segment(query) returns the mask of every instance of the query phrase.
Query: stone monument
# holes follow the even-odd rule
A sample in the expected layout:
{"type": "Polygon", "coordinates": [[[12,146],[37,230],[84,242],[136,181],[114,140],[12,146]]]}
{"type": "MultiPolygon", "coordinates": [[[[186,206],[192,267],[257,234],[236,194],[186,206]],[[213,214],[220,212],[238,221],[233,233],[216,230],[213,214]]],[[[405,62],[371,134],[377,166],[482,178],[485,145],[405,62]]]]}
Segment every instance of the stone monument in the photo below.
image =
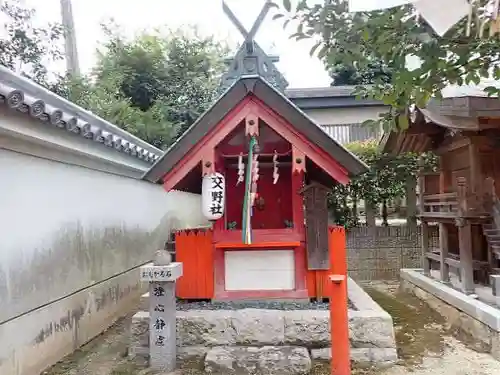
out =
{"type": "Polygon", "coordinates": [[[165,250],[157,250],[153,263],[140,267],[140,273],[141,281],[145,282],[149,282],[149,311],[150,317],[149,338],[149,363],[151,368],[156,371],[171,372],[175,370],[176,366],[176,313],[175,282],[182,274],[182,263],[175,262],[171,263],[171,255],[165,250]]]}

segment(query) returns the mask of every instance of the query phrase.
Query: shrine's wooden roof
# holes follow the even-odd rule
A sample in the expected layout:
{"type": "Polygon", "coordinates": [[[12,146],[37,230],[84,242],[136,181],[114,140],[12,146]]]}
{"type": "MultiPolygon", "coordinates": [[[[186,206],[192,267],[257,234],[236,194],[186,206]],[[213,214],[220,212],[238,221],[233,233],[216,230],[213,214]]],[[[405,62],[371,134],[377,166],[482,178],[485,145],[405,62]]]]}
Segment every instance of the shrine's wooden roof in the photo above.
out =
{"type": "Polygon", "coordinates": [[[410,119],[408,129],[403,131],[393,131],[385,133],[380,143],[380,148],[385,152],[395,155],[407,152],[421,153],[437,149],[448,136],[452,136],[458,133],[462,133],[467,137],[487,129],[500,129],[500,99],[482,96],[457,96],[455,97],[448,97],[441,100],[432,99],[425,108],[416,108],[410,119]]]}
{"type": "Polygon", "coordinates": [[[154,182],[159,182],[165,174],[171,171],[190,150],[234,108],[248,96],[253,95],[277,113],[313,144],[319,147],[344,168],[350,177],[358,175],[366,171],[368,167],[355,156],[328,135],[309,117],[285,96],[259,76],[243,76],[230,87],[225,92],[165,153],[144,175],[143,179],[154,182]]]}

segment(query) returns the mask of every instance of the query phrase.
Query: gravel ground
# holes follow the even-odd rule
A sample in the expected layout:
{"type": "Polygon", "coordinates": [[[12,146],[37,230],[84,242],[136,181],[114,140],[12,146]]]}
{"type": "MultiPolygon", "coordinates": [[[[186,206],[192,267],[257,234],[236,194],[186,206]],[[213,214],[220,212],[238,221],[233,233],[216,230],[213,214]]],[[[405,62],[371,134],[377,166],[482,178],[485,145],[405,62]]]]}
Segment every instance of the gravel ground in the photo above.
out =
{"type": "MultiPolygon", "coordinates": [[[[384,284],[372,284],[365,288],[372,296],[381,305],[393,316],[400,363],[388,369],[378,369],[354,368],[351,375],[500,375],[500,362],[494,360],[489,354],[477,352],[471,349],[470,343],[460,341],[452,336],[444,321],[424,304],[413,296],[398,291],[397,286],[384,284]]],[[[145,364],[129,361],[126,356],[127,348],[127,328],[130,317],[121,320],[106,332],[47,371],[42,375],[150,375],[144,368],[145,364]]],[[[278,304],[271,302],[253,304],[248,302],[241,304],[216,304],[218,308],[233,309],[249,307],[284,308],[283,303],[278,304]]],[[[310,375],[331,375],[328,365],[316,364],[310,375]]],[[[176,375],[206,375],[204,372],[191,368],[186,368],[176,371],[176,375]]],[[[196,303],[184,308],[216,308],[211,304],[196,303]]],[[[305,308],[303,304],[287,303],[285,307],[291,309],[305,308]]],[[[313,308],[328,309],[328,304],[315,303],[313,308]]]]}
{"type": "MultiPolygon", "coordinates": [[[[187,311],[188,310],[236,310],[248,308],[279,310],[329,310],[329,302],[291,302],[269,301],[253,301],[231,302],[193,302],[177,301],[177,310],[187,311]]],[[[349,308],[354,309],[353,305],[349,302],[349,308]]]]}
{"type": "MultiPolygon", "coordinates": [[[[446,341],[443,353],[429,353],[423,357],[422,363],[414,367],[411,373],[414,375],[495,375],[500,374],[500,363],[488,354],[475,352],[456,339],[448,336],[444,338],[446,341]]],[[[403,366],[396,366],[380,374],[387,375],[406,375],[410,373],[407,367],[403,366]]]]}

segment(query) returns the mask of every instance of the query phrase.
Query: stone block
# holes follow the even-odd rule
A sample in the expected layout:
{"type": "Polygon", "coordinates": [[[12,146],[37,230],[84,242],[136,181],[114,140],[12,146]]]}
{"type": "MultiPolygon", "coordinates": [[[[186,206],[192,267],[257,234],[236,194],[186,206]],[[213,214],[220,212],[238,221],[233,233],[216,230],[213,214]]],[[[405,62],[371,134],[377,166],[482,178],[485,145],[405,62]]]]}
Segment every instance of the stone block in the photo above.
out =
{"type": "MultiPolygon", "coordinates": [[[[227,310],[216,310],[178,311],[176,319],[177,337],[177,346],[203,346],[252,345],[259,346],[280,344],[306,347],[310,349],[326,347],[331,345],[330,335],[329,312],[321,310],[301,310],[289,311],[249,309],[235,311],[227,310]]],[[[388,348],[395,348],[395,340],[391,317],[384,312],[370,311],[349,311],[349,324],[351,347],[358,348],[367,348],[371,347],[388,348]]],[[[141,312],[134,316],[132,326],[132,346],[147,347],[148,341],[148,323],[144,320],[149,319],[149,313],[141,312]]]]}
{"type": "MultiPolygon", "coordinates": [[[[398,360],[396,348],[351,348],[350,355],[352,361],[360,364],[369,365],[387,365],[394,364],[398,360]]],[[[331,361],[331,348],[322,348],[320,349],[315,349],[311,350],[311,356],[313,360],[326,361],[331,361]]]]}
{"type": "Polygon", "coordinates": [[[490,275],[490,284],[492,288],[492,292],[493,296],[500,297],[500,275],[490,275]]]}
{"type": "Polygon", "coordinates": [[[236,333],[236,344],[241,345],[273,345],[282,344],[285,339],[284,318],[283,311],[277,310],[249,309],[245,309],[240,311],[232,316],[232,326],[236,333]]]}
{"type": "Polygon", "coordinates": [[[392,318],[387,314],[382,315],[372,311],[353,311],[349,316],[349,337],[352,348],[395,348],[396,345],[394,331],[392,323],[392,318]]]}
{"type": "Polygon", "coordinates": [[[141,296],[140,298],[139,311],[149,311],[149,306],[150,302],[149,297],[149,293],[146,293],[142,295],[141,296]]]}
{"type": "Polygon", "coordinates": [[[176,319],[177,335],[177,346],[194,346],[198,345],[215,346],[231,345],[236,343],[236,332],[232,324],[232,320],[234,312],[229,310],[217,310],[213,311],[207,310],[196,310],[191,311],[178,311],[176,319]]]}
{"type": "Polygon", "coordinates": [[[500,361],[500,333],[496,332],[493,332],[491,340],[491,355],[498,361],[500,361]]]}
{"type": "Polygon", "coordinates": [[[291,345],[304,346],[311,348],[326,346],[330,344],[330,336],[329,313],[328,311],[315,310],[305,310],[301,311],[298,310],[294,311],[288,311],[284,312],[284,326],[285,344],[291,345]]]}
{"type": "Polygon", "coordinates": [[[148,355],[149,351],[149,324],[150,318],[148,312],[142,312],[142,311],[135,314],[132,318],[130,329],[130,334],[129,355],[132,359],[137,356],[141,356],[148,355]]]}
{"type": "Polygon", "coordinates": [[[210,349],[205,358],[205,370],[208,374],[223,375],[229,374],[276,375],[291,375],[295,374],[300,375],[307,374],[311,369],[311,359],[307,349],[302,347],[279,346],[249,347],[218,347],[210,349]]]}
{"type": "Polygon", "coordinates": [[[177,350],[177,360],[181,362],[186,361],[190,361],[204,360],[205,357],[210,348],[203,346],[188,346],[186,347],[179,347],[177,350]]]}

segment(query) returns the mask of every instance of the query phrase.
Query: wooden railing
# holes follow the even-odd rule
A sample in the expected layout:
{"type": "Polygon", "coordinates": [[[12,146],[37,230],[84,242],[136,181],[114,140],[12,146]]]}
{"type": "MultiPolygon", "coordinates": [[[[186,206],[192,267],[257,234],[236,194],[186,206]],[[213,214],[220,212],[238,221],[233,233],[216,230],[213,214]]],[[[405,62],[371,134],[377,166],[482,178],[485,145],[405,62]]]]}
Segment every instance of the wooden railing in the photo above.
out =
{"type": "Polygon", "coordinates": [[[424,195],[422,199],[420,216],[431,217],[453,217],[457,216],[458,206],[458,196],[456,192],[450,193],[444,193],[440,194],[424,195]]]}
{"type": "MultiPolygon", "coordinates": [[[[477,184],[474,190],[467,184],[467,180],[463,177],[458,177],[456,185],[456,191],[452,192],[437,194],[423,195],[420,205],[420,217],[437,218],[472,217],[478,217],[489,216],[491,213],[491,208],[494,201],[491,192],[491,188],[487,183],[481,184],[477,184]]],[[[498,207],[500,210],[500,202],[498,202],[498,207]]]]}
{"type": "Polygon", "coordinates": [[[489,177],[485,179],[484,188],[484,194],[483,198],[484,202],[485,210],[491,214],[493,220],[496,227],[500,229],[500,200],[496,193],[495,182],[493,178],[489,177]]]}

